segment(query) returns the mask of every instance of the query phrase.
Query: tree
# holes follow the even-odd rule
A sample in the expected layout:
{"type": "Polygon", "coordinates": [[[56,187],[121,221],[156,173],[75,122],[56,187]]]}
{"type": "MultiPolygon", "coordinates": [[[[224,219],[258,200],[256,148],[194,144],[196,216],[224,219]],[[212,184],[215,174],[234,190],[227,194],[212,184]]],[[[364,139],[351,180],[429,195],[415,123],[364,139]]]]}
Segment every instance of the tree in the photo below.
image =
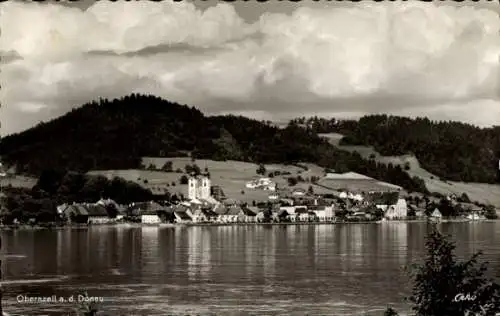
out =
{"type": "Polygon", "coordinates": [[[308,188],[308,194],[313,195],[314,193],[313,187],[310,185],[308,188]]]}
{"type": "Polygon", "coordinates": [[[495,207],[491,205],[487,205],[485,208],[485,217],[488,219],[497,219],[498,217],[495,207]]]}
{"type": "Polygon", "coordinates": [[[431,229],[426,238],[426,247],[427,253],[423,264],[410,266],[409,270],[413,283],[413,290],[409,300],[413,305],[412,309],[420,316],[453,315],[492,315],[500,311],[500,285],[484,276],[487,269],[487,263],[478,265],[478,259],[482,252],[477,252],[468,260],[464,262],[458,262],[454,253],[455,245],[439,232],[435,225],[430,225],[431,229]]]}
{"type": "Polygon", "coordinates": [[[106,210],[108,214],[108,217],[112,218],[116,218],[118,214],[118,210],[115,204],[113,203],[109,203],[105,205],[106,210]]]}
{"type": "Polygon", "coordinates": [[[172,161],[166,161],[164,165],[162,166],[161,170],[165,172],[172,172],[173,170],[173,165],[172,161]]]}
{"type": "Polygon", "coordinates": [[[198,165],[194,163],[192,166],[192,169],[195,174],[195,175],[199,175],[201,174],[201,170],[199,166],[198,165]]]}
{"type": "Polygon", "coordinates": [[[398,316],[397,312],[392,308],[389,307],[384,313],[384,316],[398,316]]]}
{"type": "Polygon", "coordinates": [[[156,166],[155,165],[151,163],[147,168],[147,170],[151,170],[152,171],[156,170],[156,166]]]}
{"type": "Polygon", "coordinates": [[[37,188],[52,194],[56,192],[60,185],[66,173],[65,171],[58,169],[47,169],[43,170],[35,186],[37,188]]]}
{"type": "Polygon", "coordinates": [[[296,178],[294,177],[289,177],[288,179],[287,177],[288,185],[291,186],[295,186],[298,182],[296,178]]]}
{"type": "Polygon", "coordinates": [[[264,165],[262,164],[261,163],[256,171],[256,173],[260,175],[264,175],[266,173],[266,169],[264,165]]]}
{"type": "Polygon", "coordinates": [[[188,184],[188,177],[186,175],[182,175],[180,178],[180,184],[184,185],[188,184]]]}

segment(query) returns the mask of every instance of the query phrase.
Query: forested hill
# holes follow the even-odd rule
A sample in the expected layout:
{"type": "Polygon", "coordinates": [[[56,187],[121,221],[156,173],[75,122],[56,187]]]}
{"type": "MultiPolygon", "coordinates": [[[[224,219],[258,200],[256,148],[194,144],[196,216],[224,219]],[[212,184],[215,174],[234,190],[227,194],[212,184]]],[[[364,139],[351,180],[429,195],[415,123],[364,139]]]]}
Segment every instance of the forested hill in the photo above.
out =
{"type": "Polygon", "coordinates": [[[335,132],[347,136],[342,139],[341,144],[348,145],[364,145],[373,146],[380,154],[388,156],[407,154],[415,155],[424,169],[439,176],[444,179],[456,181],[494,183],[498,183],[500,179],[498,168],[498,161],[500,157],[500,127],[486,128],[480,128],[467,124],[456,122],[433,122],[426,118],[409,119],[411,118],[382,115],[371,115],[363,117],[358,121],[340,121],[317,118],[301,118],[293,121],[299,124],[308,126],[317,133],[330,133],[335,132]]]}
{"type": "Polygon", "coordinates": [[[194,108],[173,103],[153,96],[133,95],[111,101],[103,100],[86,104],[52,121],[44,123],[24,132],[3,138],[0,143],[0,154],[4,163],[16,166],[19,173],[38,175],[44,170],[61,169],[76,171],[86,171],[94,169],[126,169],[139,167],[141,156],[158,156],[162,157],[186,155],[189,151],[193,157],[217,160],[237,160],[262,163],[293,163],[301,161],[315,163],[325,168],[334,169],[339,172],[354,171],[401,186],[412,191],[427,192],[423,181],[417,178],[411,178],[398,166],[394,167],[378,164],[372,160],[363,160],[361,156],[336,149],[312,131],[293,124],[282,130],[269,124],[239,116],[225,116],[207,117],[194,108]]]}

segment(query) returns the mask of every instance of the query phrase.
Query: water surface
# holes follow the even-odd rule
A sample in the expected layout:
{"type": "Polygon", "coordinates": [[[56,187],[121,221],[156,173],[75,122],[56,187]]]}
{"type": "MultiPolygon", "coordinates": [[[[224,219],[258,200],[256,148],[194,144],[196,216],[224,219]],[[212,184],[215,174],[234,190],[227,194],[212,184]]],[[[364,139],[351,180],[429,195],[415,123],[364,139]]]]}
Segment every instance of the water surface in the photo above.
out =
{"type": "MultiPolygon", "coordinates": [[[[409,293],[408,279],[402,267],[421,259],[424,251],[424,238],[427,227],[425,223],[384,223],[378,224],[302,225],[278,226],[154,227],[92,227],[87,229],[31,230],[1,231],[3,249],[4,309],[16,315],[66,315],[74,310],[76,303],[18,303],[17,295],[71,297],[87,289],[89,296],[102,297],[104,301],[99,306],[105,315],[175,315],[179,314],[258,315],[380,315],[389,304],[405,314],[410,310],[403,300],[409,293]]],[[[448,223],[439,225],[443,232],[451,234],[456,242],[459,256],[469,255],[475,250],[482,249],[495,274],[500,253],[496,237],[500,229],[500,222],[448,223]]]]}

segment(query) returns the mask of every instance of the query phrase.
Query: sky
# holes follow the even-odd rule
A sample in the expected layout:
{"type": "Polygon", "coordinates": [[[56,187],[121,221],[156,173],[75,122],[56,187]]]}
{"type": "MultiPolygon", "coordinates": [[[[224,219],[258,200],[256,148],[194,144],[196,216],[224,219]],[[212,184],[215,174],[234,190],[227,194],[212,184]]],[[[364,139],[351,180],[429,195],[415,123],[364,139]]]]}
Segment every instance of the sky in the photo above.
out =
{"type": "Polygon", "coordinates": [[[137,2],[83,1],[75,3],[44,3],[9,1],[0,4],[0,66],[1,136],[28,129],[41,121],[47,121],[87,102],[101,98],[115,98],[134,93],[154,94],[169,100],[197,107],[207,114],[240,114],[259,119],[280,121],[299,116],[319,116],[343,118],[356,118],[365,114],[380,113],[408,116],[426,116],[435,120],[458,120],[481,126],[500,125],[500,5],[485,1],[469,5],[425,3],[413,1],[381,2],[272,2],[268,3],[203,1],[191,2],[137,2]]]}

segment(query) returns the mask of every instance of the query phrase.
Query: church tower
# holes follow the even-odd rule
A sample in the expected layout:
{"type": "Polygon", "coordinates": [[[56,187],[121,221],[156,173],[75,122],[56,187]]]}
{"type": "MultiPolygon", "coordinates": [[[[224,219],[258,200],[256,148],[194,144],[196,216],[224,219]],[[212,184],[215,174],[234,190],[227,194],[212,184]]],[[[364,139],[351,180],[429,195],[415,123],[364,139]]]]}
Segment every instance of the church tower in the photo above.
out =
{"type": "Polygon", "coordinates": [[[209,178],[205,176],[204,175],[201,179],[201,191],[200,198],[205,199],[209,198],[211,194],[210,190],[211,186],[211,182],[209,178]]]}
{"type": "Polygon", "coordinates": [[[198,186],[198,182],[196,178],[194,177],[190,177],[188,181],[188,199],[196,199],[197,197],[198,186]]]}

